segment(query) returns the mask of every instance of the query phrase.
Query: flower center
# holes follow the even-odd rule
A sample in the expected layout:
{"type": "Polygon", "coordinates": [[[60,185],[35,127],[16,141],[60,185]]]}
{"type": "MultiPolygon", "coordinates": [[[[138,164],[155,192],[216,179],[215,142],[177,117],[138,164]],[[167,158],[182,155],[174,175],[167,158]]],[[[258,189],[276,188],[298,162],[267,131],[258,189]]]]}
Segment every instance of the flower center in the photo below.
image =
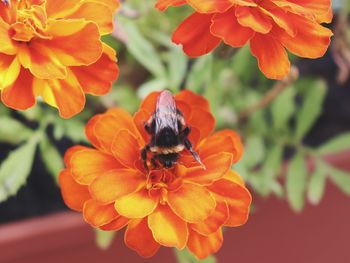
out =
{"type": "Polygon", "coordinates": [[[26,0],[21,0],[17,6],[16,18],[16,22],[11,25],[10,30],[10,34],[13,40],[24,42],[29,42],[32,38],[36,36],[43,39],[48,39],[52,38],[45,33],[47,18],[44,8],[38,5],[30,5],[26,0]]]}
{"type": "Polygon", "coordinates": [[[171,168],[173,169],[166,169],[154,170],[149,173],[147,178],[146,189],[149,190],[150,195],[156,194],[160,196],[160,202],[161,204],[165,204],[167,199],[167,195],[169,191],[173,191],[177,189],[181,186],[182,182],[182,179],[178,177],[175,173],[175,168],[171,168]]]}

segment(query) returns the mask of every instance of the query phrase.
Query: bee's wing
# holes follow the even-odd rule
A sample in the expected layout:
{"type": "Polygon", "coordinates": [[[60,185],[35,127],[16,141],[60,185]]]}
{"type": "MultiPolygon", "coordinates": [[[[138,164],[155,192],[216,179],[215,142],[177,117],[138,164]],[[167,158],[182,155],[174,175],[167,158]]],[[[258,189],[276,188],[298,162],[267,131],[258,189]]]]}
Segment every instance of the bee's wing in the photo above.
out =
{"type": "Polygon", "coordinates": [[[156,133],[166,127],[171,128],[177,134],[178,134],[177,113],[177,109],[175,100],[171,92],[166,90],[159,95],[157,103],[155,115],[156,127],[156,133]]]}

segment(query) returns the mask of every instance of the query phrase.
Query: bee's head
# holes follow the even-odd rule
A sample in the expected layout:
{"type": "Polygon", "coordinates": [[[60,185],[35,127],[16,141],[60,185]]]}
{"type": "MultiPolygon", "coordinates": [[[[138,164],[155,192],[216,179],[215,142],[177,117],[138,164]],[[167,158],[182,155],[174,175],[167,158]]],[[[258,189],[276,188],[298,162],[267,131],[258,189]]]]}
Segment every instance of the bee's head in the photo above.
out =
{"type": "Polygon", "coordinates": [[[178,140],[178,136],[174,130],[169,127],[165,127],[156,134],[156,136],[155,141],[157,146],[162,147],[170,147],[178,145],[179,141],[178,140]]]}

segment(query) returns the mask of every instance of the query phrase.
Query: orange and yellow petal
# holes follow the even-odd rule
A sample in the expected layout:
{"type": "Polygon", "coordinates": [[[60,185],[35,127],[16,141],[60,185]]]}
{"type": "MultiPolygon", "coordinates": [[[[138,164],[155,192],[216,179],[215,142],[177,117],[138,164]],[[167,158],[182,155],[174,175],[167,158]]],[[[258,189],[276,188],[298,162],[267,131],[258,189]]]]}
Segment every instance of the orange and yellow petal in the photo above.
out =
{"type": "Polygon", "coordinates": [[[211,30],[212,34],[222,39],[226,44],[236,48],[244,46],[254,35],[254,31],[251,28],[243,26],[238,23],[235,12],[235,9],[231,9],[223,13],[218,13],[213,16],[212,23],[210,30],[211,30]]]}
{"type": "Polygon", "coordinates": [[[256,34],[250,41],[250,46],[252,54],[256,57],[258,61],[258,65],[260,69],[268,78],[273,79],[283,79],[289,73],[290,69],[290,62],[288,58],[288,55],[283,45],[279,41],[279,40],[271,36],[267,35],[260,34],[256,34]]]}
{"type": "Polygon", "coordinates": [[[229,209],[225,201],[217,201],[215,210],[210,214],[210,216],[203,221],[198,223],[192,224],[189,226],[198,233],[202,235],[203,235],[207,236],[212,234],[219,230],[221,226],[222,226],[226,223],[229,218],[229,209]]]}
{"type": "Polygon", "coordinates": [[[213,14],[206,14],[194,13],[188,17],[181,23],[173,34],[172,38],[173,42],[177,44],[181,44],[185,53],[190,57],[197,57],[208,53],[217,47],[220,43],[221,39],[215,36],[210,32],[210,27],[213,14]]]}
{"type": "Polygon", "coordinates": [[[35,78],[33,83],[35,95],[37,96],[41,96],[45,102],[54,107],[57,108],[61,117],[66,119],[71,117],[77,114],[82,111],[85,105],[85,95],[78,81],[71,71],[68,71],[67,77],[63,79],[41,79],[35,78]]]}
{"type": "Polygon", "coordinates": [[[135,168],[135,162],[138,158],[139,155],[140,157],[140,148],[137,140],[128,130],[124,129],[118,132],[115,137],[112,144],[111,150],[117,160],[126,167],[133,168],[135,168]]]}
{"type": "Polygon", "coordinates": [[[240,136],[235,132],[231,130],[225,129],[216,132],[201,143],[198,149],[200,156],[206,157],[216,153],[217,151],[223,152],[227,152],[232,154],[232,162],[235,163],[239,161],[242,158],[244,150],[242,142],[240,136]]]}
{"type": "Polygon", "coordinates": [[[166,205],[159,205],[155,211],[150,215],[148,217],[148,225],[152,232],[154,239],[160,244],[164,246],[171,247],[175,247],[179,249],[183,249],[186,245],[188,238],[188,230],[187,223],[173,213],[171,209],[166,205]]]}
{"type": "Polygon", "coordinates": [[[156,8],[162,11],[166,10],[168,7],[172,7],[179,6],[186,4],[188,2],[185,0],[158,0],[155,5],[156,8]]]}
{"type": "Polygon", "coordinates": [[[108,231],[117,231],[125,227],[130,221],[130,219],[124,217],[119,215],[118,217],[117,217],[109,223],[101,226],[99,227],[101,230],[108,231]]]}
{"type": "Polygon", "coordinates": [[[103,49],[102,43],[100,39],[100,34],[97,25],[92,22],[88,22],[83,19],[72,19],[68,20],[50,20],[47,31],[53,38],[50,40],[42,40],[42,45],[50,49],[55,55],[60,62],[66,66],[79,66],[83,65],[85,66],[90,65],[97,61],[100,57],[102,55],[103,49]],[[81,43],[84,43],[84,48],[81,47],[81,43]]]}
{"type": "Polygon", "coordinates": [[[94,199],[98,201],[103,204],[113,203],[117,198],[127,195],[134,192],[138,190],[145,184],[145,180],[143,175],[139,171],[135,170],[125,169],[119,169],[106,172],[100,176],[96,177],[94,181],[89,185],[90,192],[94,199]]]}
{"type": "Polygon", "coordinates": [[[191,229],[190,228],[189,235],[187,246],[190,251],[199,259],[204,259],[211,255],[215,253],[221,248],[223,241],[223,239],[222,230],[220,229],[216,232],[208,236],[206,236],[202,235],[191,229]]]}
{"type": "Polygon", "coordinates": [[[29,71],[23,68],[21,68],[20,72],[17,78],[13,83],[13,84],[1,90],[1,101],[7,106],[14,109],[21,110],[25,110],[33,106],[36,102],[33,89],[33,77],[29,71]]]}
{"type": "Polygon", "coordinates": [[[190,168],[186,169],[185,173],[183,176],[183,180],[192,182],[196,184],[205,185],[209,185],[218,180],[219,180],[230,170],[232,162],[232,154],[224,152],[223,153],[219,153],[202,160],[205,167],[205,169],[197,164],[197,166],[190,168]]]}
{"type": "Polygon", "coordinates": [[[62,196],[65,203],[70,209],[77,211],[82,211],[83,209],[84,203],[91,198],[87,186],[84,186],[77,183],[73,178],[71,174],[67,168],[60,173],[59,178],[59,183],[61,190],[62,196]]]}
{"type": "Polygon", "coordinates": [[[205,188],[201,186],[190,183],[184,183],[175,191],[169,191],[167,197],[167,201],[169,206],[173,211],[177,215],[182,219],[187,222],[192,223],[196,223],[205,220],[215,210],[216,204],[215,200],[212,196],[209,191],[205,188]]]}
{"type": "Polygon", "coordinates": [[[119,73],[119,69],[116,63],[116,54],[114,50],[110,47],[104,44],[104,51],[101,57],[94,63],[92,65],[86,66],[70,67],[73,73],[79,82],[85,93],[91,94],[97,96],[105,95],[111,90],[112,84],[118,77],[119,73]]]}
{"type": "Polygon", "coordinates": [[[70,168],[71,166],[71,159],[73,155],[77,152],[87,150],[91,150],[91,148],[84,146],[78,145],[76,145],[71,147],[65,152],[64,157],[64,163],[67,168],[70,168]]]}
{"type": "MultiPolygon", "coordinates": [[[[208,187],[210,191],[216,195],[217,200],[224,201],[227,203],[229,210],[229,217],[225,224],[225,225],[230,226],[236,226],[243,225],[247,220],[249,213],[249,209],[251,202],[252,198],[248,190],[242,185],[232,180],[225,178],[220,180],[215,182],[215,183],[208,187]]],[[[231,174],[235,172],[230,171],[231,174]]],[[[230,175],[233,177],[235,175],[230,175]]]]}
{"type": "Polygon", "coordinates": [[[146,217],[151,214],[155,210],[158,205],[159,201],[159,196],[155,195],[149,195],[148,190],[144,189],[127,195],[120,196],[116,200],[114,206],[118,213],[123,216],[129,218],[142,218],[146,217]]]}
{"type": "Polygon", "coordinates": [[[103,153],[94,149],[87,149],[85,150],[81,150],[77,151],[73,154],[70,159],[70,166],[74,179],[81,184],[88,185],[92,183],[94,179],[107,172],[113,170],[123,167],[115,160],[113,156],[103,153]]]}
{"type": "Polygon", "coordinates": [[[332,34],[333,35],[331,30],[315,22],[305,18],[301,16],[294,15],[290,15],[293,24],[297,32],[294,38],[285,33],[280,31],[276,32],[276,34],[279,38],[284,47],[285,47],[292,53],[301,57],[310,58],[315,58],[322,57],[328,49],[331,39],[332,34]]]}
{"type": "Polygon", "coordinates": [[[259,8],[254,8],[239,6],[237,6],[235,10],[235,14],[237,18],[238,23],[243,26],[246,27],[250,28],[256,32],[264,34],[266,34],[271,31],[272,27],[272,24],[269,18],[262,12],[261,12],[259,8]]]}
{"type": "Polygon", "coordinates": [[[159,250],[160,246],[154,239],[151,231],[148,226],[147,217],[143,219],[139,219],[131,220],[125,232],[124,240],[126,245],[131,249],[137,252],[141,256],[147,258],[151,257],[159,250]]]}
{"type": "Polygon", "coordinates": [[[224,12],[234,4],[234,1],[226,0],[187,0],[188,4],[190,4],[197,12],[202,13],[211,13],[224,12]]]}
{"type": "Polygon", "coordinates": [[[93,124],[93,133],[96,139],[98,140],[100,147],[106,151],[111,153],[112,144],[116,135],[120,130],[125,129],[134,134],[132,135],[138,134],[136,126],[133,122],[133,118],[129,113],[122,109],[118,108],[119,109],[113,109],[109,110],[106,114],[102,114],[93,124]]]}
{"type": "Polygon", "coordinates": [[[107,224],[110,223],[119,216],[119,215],[114,208],[113,204],[103,205],[99,203],[93,199],[89,199],[91,200],[86,201],[83,208],[83,214],[85,221],[94,227],[99,227],[107,224]]]}
{"type": "Polygon", "coordinates": [[[204,97],[200,96],[189,90],[183,90],[181,91],[175,95],[175,98],[177,102],[182,101],[184,102],[191,107],[195,106],[196,107],[201,109],[205,111],[210,111],[210,107],[208,102],[204,97]]]}
{"type": "MultiPolygon", "coordinates": [[[[0,52],[8,55],[12,55],[16,54],[17,50],[17,48],[15,45],[14,41],[10,38],[9,31],[9,26],[6,22],[5,23],[1,17],[0,19],[0,44],[1,42],[0,48],[0,52]]],[[[1,6],[0,5],[0,9],[6,8],[1,6]]]]}

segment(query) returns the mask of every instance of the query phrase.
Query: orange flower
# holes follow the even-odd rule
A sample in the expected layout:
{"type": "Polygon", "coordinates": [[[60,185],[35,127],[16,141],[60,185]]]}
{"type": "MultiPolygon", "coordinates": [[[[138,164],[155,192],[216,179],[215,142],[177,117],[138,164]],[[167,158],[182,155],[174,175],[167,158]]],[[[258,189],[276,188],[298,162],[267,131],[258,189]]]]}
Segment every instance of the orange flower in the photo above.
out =
{"type": "Polygon", "coordinates": [[[85,93],[96,95],[103,95],[109,91],[112,83],[118,76],[118,69],[114,50],[101,42],[100,36],[111,32],[113,27],[112,16],[119,3],[118,0],[91,1],[85,0],[73,0],[69,1],[61,0],[14,0],[10,1],[0,1],[0,89],[2,102],[9,107],[20,110],[24,110],[34,105],[37,96],[41,96],[44,101],[58,109],[62,117],[68,118],[80,112],[85,104],[85,93]]]}
{"type": "Polygon", "coordinates": [[[140,109],[133,117],[121,109],[112,109],[91,119],[86,126],[86,135],[94,148],[76,146],[69,149],[65,156],[66,169],[60,174],[59,180],[64,201],[71,209],[82,212],[87,223],[103,230],[119,230],[126,225],[125,240],[126,245],[144,257],[152,257],[161,245],[181,249],[186,247],[199,258],[204,258],[219,250],[223,241],[222,226],[240,226],[246,222],[251,201],[251,196],[239,175],[231,170],[231,166],[241,158],[243,149],[239,136],[231,130],[225,130],[213,133],[215,121],[209,110],[208,101],[189,91],[183,91],[175,96],[177,106],[184,115],[186,121],[192,130],[189,138],[207,169],[205,170],[196,162],[187,150],[182,153],[178,162],[170,169],[152,169],[148,171],[144,168],[140,155],[140,151],[150,139],[143,126],[154,111],[159,92],[152,93],[143,102],[140,109]]]}
{"type": "Polygon", "coordinates": [[[330,23],[332,18],[331,0],[256,0],[158,0],[156,7],[164,11],[167,7],[188,4],[196,11],[182,22],[173,35],[173,42],[183,45],[184,52],[191,57],[196,57],[208,53],[217,47],[221,41],[235,48],[241,47],[250,42],[251,53],[257,58],[260,70],[270,79],[281,79],[287,75],[290,69],[290,63],[286,49],[298,56],[306,58],[318,58],[323,56],[329,45],[332,32],[328,29],[320,25],[320,23],[330,23]]]}

